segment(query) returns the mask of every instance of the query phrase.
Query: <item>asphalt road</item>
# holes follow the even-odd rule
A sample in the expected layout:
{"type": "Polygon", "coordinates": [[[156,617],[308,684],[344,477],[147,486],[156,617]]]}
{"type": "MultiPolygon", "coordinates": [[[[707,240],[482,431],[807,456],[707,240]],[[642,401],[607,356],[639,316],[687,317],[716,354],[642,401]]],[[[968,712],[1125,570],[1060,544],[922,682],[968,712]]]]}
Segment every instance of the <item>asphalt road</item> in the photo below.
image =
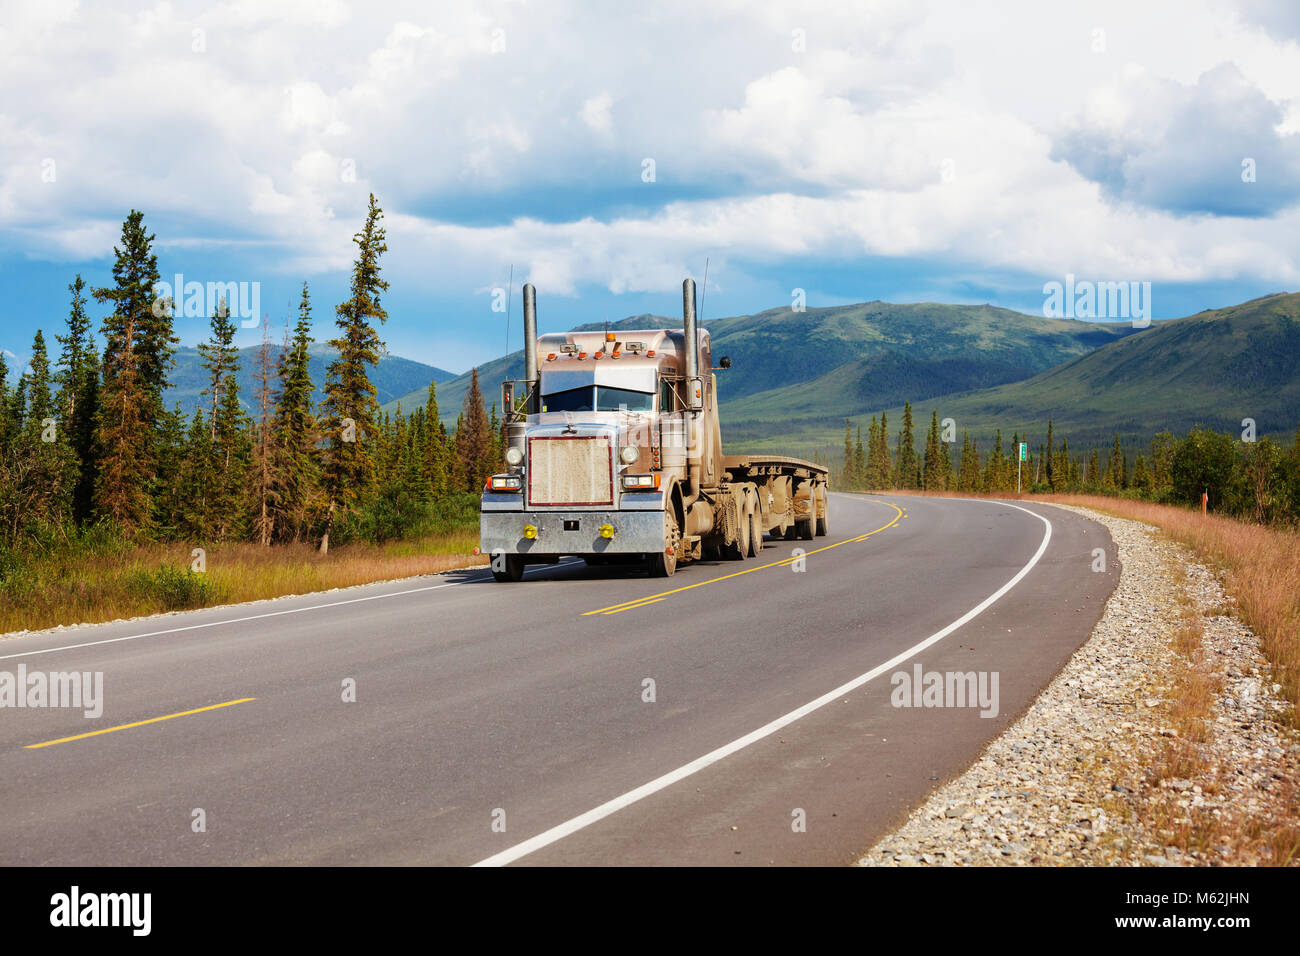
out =
{"type": "Polygon", "coordinates": [[[685,565],[669,580],[575,563],[531,570],[519,584],[497,584],[480,570],[0,641],[0,670],[103,672],[103,714],[93,720],[71,709],[0,708],[0,865],[302,864],[837,864],[851,861],[939,783],[962,770],[1036,695],[1091,631],[1119,575],[1116,552],[1104,527],[1057,508],[976,500],[832,495],[830,536],[810,542],[769,542],[757,560],[685,565]],[[980,707],[893,706],[894,677],[922,671],[997,674],[997,716],[981,717],[980,707]],[[1106,551],[1106,571],[1094,571],[1096,547],[1106,551]]]}

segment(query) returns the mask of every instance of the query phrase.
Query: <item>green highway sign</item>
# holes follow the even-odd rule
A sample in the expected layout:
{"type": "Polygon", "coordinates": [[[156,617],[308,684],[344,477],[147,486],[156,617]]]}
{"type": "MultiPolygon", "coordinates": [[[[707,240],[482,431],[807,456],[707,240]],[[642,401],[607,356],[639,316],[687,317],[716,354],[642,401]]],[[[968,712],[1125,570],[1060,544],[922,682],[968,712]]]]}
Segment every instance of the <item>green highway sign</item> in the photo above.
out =
{"type": "Polygon", "coordinates": [[[1027,443],[1021,442],[1019,445],[1019,461],[1027,461],[1027,443]]]}

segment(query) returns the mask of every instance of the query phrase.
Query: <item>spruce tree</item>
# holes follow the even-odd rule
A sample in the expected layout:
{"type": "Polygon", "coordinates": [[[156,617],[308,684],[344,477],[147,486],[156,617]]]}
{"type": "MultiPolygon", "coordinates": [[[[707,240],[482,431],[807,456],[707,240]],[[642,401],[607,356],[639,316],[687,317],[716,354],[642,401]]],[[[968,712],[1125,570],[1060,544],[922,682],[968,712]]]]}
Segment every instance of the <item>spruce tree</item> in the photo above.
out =
{"type": "Polygon", "coordinates": [[[4,350],[0,347],[0,456],[10,447],[13,438],[10,413],[11,390],[8,384],[8,376],[9,372],[4,350]]]}
{"type": "MultiPolygon", "coordinates": [[[[41,442],[42,433],[48,429],[54,408],[51,390],[51,376],[47,349],[42,330],[38,329],[35,334],[29,366],[31,373],[26,379],[26,416],[23,432],[29,444],[33,446],[41,442]]],[[[58,419],[53,419],[56,432],[60,430],[58,419]]]]}
{"type": "Polygon", "coordinates": [[[276,534],[279,496],[281,486],[280,473],[286,458],[274,426],[275,408],[273,383],[276,377],[270,339],[270,321],[263,323],[263,333],[254,374],[257,416],[254,425],[254,437],[252,463],[252,522],[254,535],[264,547],[269,547],[276,534]]]}
{"type": "Polygon", "coordinates": [[[861,426],[859,423],[857,427],[856,443],[854,449],[854,462],[855,488],[861,488],[864,483],[866,471],[866,459],[863,442],[861,426]]]}
{"type": "Polygon", "coordinates": [[[215,442],[218,417],[218,408],[226,379],[236,374],[239,367],[238,351],[234,345],[235,325],[231,318],[227,301],[222,297],[214,314],[210,319],[211,339],[198,345],[198,350],[202,358],[201,364],[208,371],[207,382],[200,395],[207,397],[207,414],[211,431],[210,439],[215,442]]]}
{"type": "Polygon", "coordinates": [[[78,273],[68,288],[72,295],[70,311],[67,320],[67,336],[55,336],[62,349],[55,378],[59,386],[56,402],[71,452],[72,473],[69,477],[72,517],[79,524],[91,518],[92,497],[97,464],[95,456],[95,427],[99,398],[99,364],[94,341],[90,331],[91,323],[86,311],[86,283],[78,273]]]}
{"type": "Polygon", "coordinates": [[[191,420],[185,440],[185,454],[179,472],[180,491],[174,522],[178,535],[194,540],[207,540],[211,524],[213,483],[211,478],[212,456],[211,431],[206,422],[201,408],[196,408],[191,420]]]}
{"type": "Polygon", "coordinates": [[[1141,453],[1139,453],[1134,464],[1133,477],[1132,485],[1144,495],[1150,493],[1150,477],[1145,458],[1141,453]]]}
{"type": "Polygon", "coordinates": [[[881,487],[878,481],[881,466],[879,454],[879,425],[874,415],[869,426],[866,463],[864,478],[864,485],[866,489],[875,489],[881,487]]]}
{"type": "Polygon", "coordinates": [[[477,369],[472,370],[470,387],[465,396],[461,417],[457,431],[457,448],[462,479],[461,490],[471,492],[481,491],[492,469],[488,464],[491,454],[491,430],[482,392],[479,385],[477,369]]]}
{"type": "Polygon", "coordinates": [[[919,471],[915,446],[913,415],[910,403],[905,401],[902,428],[899,435],[898,452],[898,459],[895,466],[896,483],[899,488],[914,489],[919,487],[919,471]]]}
{"type": "Polygon", "coordinates": [[[185,514],[189,506],[185,500],[184,477],[188,447],[186,437],[186,417],[178,402],[173,409],[164,415],[160,423],[158,437],[158,461],[155,477],[155,487],[152,497],[154,530],[163,538],[176,538],[185,534],[185,514]]]}
{"type": "Polygon", "coordinates": [[[941,448],[939,424],[937,417],[937,410],[932,410],[932,419],[927,435],[923,464],[923,474],[922,487],[926,490],[938,490],[940,486],[940,460],[941,448]]]}
{"type": "Polygon", "coordinates": [[[20,483],[25,485],[22,493],[31,521],[62,527],[71,517],[71,489],[75,473],[75,465],[63,423],[57,415],[57,408],[51,390],[52,379],[46,342],[42,331],[36,330],[29,362],[30,374],[22,377],[24,415],[17,453],[24,457],[23,467],[16,469],[20,483]]]}
{"type": "Polygon", "coordinates": [[[994,446],[987,460],[984,475],[983,486],[985,491],[992,492],[1000,491],[1004,487],[1005,473],[1001,431],[997,428],[994,446]]]}
{"type": "Polygon", "coordinates": [[[439,409],[436,394],[436,382],[430,381],[423,418],[425,430],[421,473],[427,497],[431,500],[440,500],[447,492],[447,477],[446,434],[440,420],[439,409]]]}
{"type": "Polygon", "coordinates": [[[960,459],[957,488],[961,491],[975,491],[978,483],[977,466],[972,460],[972,447],[968,431],[963,428],[963,439],[960,459]]]}
{"type": "Polygon", "coordinates": [[[1106,484],[1114,488],[1119,489],[1123,487],[1125,475],[1124,474],[1123,455],[1118,436],[1116,433],[1106,476],[1106,484]]]}
{"type": "Polygon", "coordinates": [[[290,340],[287,333],[278,368],[278,388],[275,398],[275,413],[272,428],[279,463],[272,480],[270,520],[279,537],[296,541],[308,532],[309,516],[320,486],[320,462],[317,448],[318,430],[312,407],[313,384],[310,373],[310,354],[312,317],[308,285],[304,281],[297,320],[290,340]]]}
{"type": "Polygon", "coordinates": [[[100,462],[93,499],[99,509],[129,531],[145,528],[150,518],[149,492],[156,467],[156,426],[163,413],[162,396],[178,339],[172,334],[172,303],[154,298],[159,279],[156,256],[152,251],[153,236],[143,226],[143,214],[133,209],[122,226],[121,247],[115,247],[114,286],[92,289],[95,299],[112,304],[113,312],[104,319],[101,329],[104,339],[101,398],[97,417],[96,440],[100,462]]]}
{"type": "Polygon", "coordinates": [[[490,444],[486,460],[483,464],[483,473],[485,477],[500,471],[504,464],[504,440],[503,423],[497,412],[496,402],[494,400],[489,411],[489,428],[490,444]]]}
{"type": "Polygon", "coordinates": [[[880,425],[877,435],[878,446],[877,453],[877,461],[878,473],[875,477],[874,487],[883,489],[891,487],[893,470],[892,465],[892,460],[889,449],[889,438],[887,420],[887,415],[882,411],[880,425]]]}
{"type": "Polygon", "coordinates": [[[330,536],[338,509],[349,510],[368,497],[375,479],[375,463],[372,445],[377,437],[375,417],[378,410],[377,393],[367,370],[377,364],[384,347],[374,324],[386,322],[387,315],[381,304],[380,294],[390,286],[381,276],[380,258],[387,250],[385,229],[380,225],[382,210],[371,193],[366,224],[353,238],[358,250],[351,277],[350,298],[336,307],[336,322],[341,334],[328,342],[339,353],[328,369],[324,407],[327,447],[324,465],[324,488],[329,502],[321,552],[328,552],[330,536]]]}
{"type": "Polygon", "coordinates": [[[853,466],[854,454],[853,450],[851,425],[847,417],[844,421],[845,428],[843,452],[843,470],[841,480],[844,488],[851,488],[855,486],[855,479],[853,466]]]}
{"type": "Polygon", "coordinates": [[[1045,471],[1045,480],[1050,485],[1052,490],[1056,490],[1056,472],[1054,458],[1054,446],[1053,421],[1049,420],[1046,446],[1041,455],[1045,471]]]}
{"type": "Polygon", "coordinates": [[[249,430],[249,421],[240,401],[237,374],[239,365],[237,357],[234,366],[222,381],[212,437],[212,460],[214,464],[214,488],[211,532],[217,540],[241,539],[245,532],[245,515],[244,500],[245,486],[251,462],[252,436],[249,430]]]}

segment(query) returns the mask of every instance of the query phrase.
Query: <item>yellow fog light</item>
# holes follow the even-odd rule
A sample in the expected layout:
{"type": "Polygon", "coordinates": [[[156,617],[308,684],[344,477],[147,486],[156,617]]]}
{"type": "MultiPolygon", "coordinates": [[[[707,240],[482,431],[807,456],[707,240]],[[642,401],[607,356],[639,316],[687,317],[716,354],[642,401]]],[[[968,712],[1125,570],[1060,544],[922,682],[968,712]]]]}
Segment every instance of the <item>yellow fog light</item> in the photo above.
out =
{"type": "Polygon", "coordinates": [[[614,533],[614,529],[612,525],[608,523],[605,523],[600,526],[599,532],[602,538],[609,539],[613,537],[614,533]]]}
{"type": "Polygon", "coordinates": [[[537,537],[538,529],[533,525],[529,524],[524,527],[523,534],[526,539],[532,540],[537,537]]]}

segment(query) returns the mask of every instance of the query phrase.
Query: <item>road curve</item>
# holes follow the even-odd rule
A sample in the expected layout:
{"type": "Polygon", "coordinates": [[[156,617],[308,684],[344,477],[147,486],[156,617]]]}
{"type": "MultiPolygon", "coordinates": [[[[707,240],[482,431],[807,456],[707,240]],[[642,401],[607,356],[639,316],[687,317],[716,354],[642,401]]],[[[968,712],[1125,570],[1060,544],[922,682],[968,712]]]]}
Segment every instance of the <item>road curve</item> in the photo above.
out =
{"type": "Polygon", "coordinates": [[[0,670],[103,672],[104,714],[92,720],[71,709],[0,708],[0,862],[6,865],[447,864],[832,864],[850,861],[942,780],[962,770],[1029,703],[1091,631],[1119,574],[1115,549],[1102,526],[1052,506],[975,500],[832,495],[830,536],[810,542],[769,542],[757,560],[695,564],[666,580],[575,563],[531,570],[519,584],[499,585],[478,570],[0,641],[0,670]],[[893,706],[894,674],[922,671],[998,675],[997,716],[981,717],[979,707],[893,706]]]}

